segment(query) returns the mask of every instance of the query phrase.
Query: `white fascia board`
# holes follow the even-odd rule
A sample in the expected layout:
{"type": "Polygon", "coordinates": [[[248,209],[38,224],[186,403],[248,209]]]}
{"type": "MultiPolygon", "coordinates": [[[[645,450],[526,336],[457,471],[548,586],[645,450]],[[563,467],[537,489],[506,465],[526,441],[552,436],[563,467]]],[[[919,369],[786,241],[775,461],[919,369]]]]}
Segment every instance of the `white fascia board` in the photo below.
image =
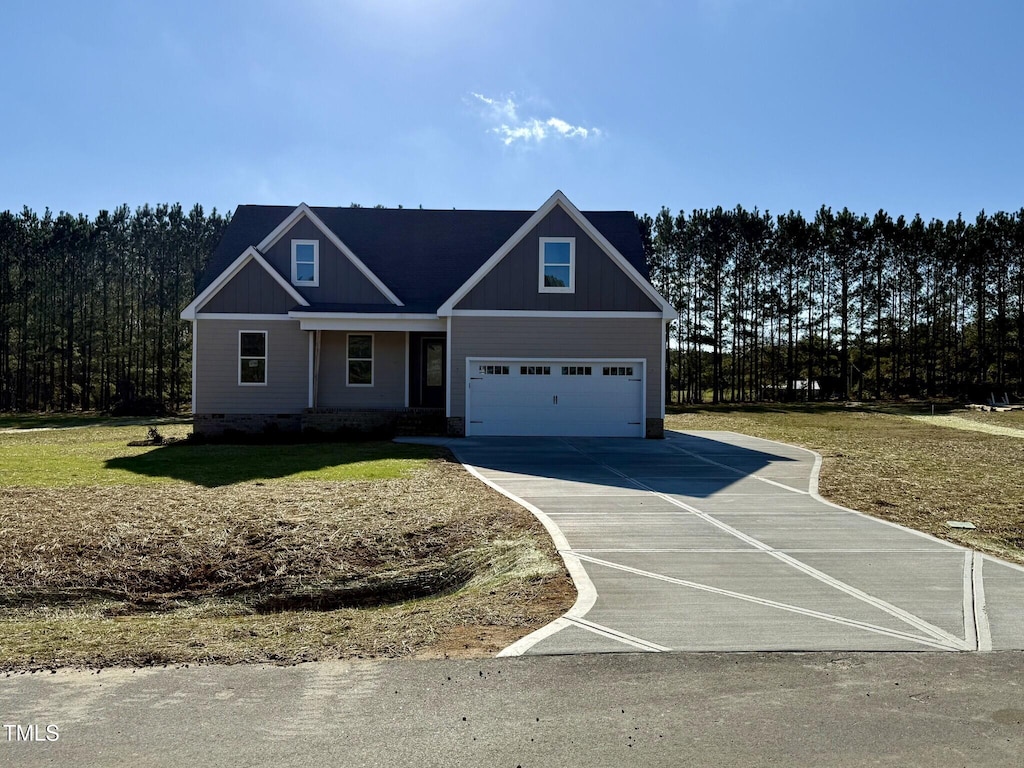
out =
{"type": "Polygon", "coordinates": [[[261,251],[265,252],[283,237],[300,218],[304,216],[319,229],[328,240],[337,247],[368,280],[392,303],[398,306],[405,306],[398,298],[354,253],[311,209],[306,203],[300,203],[293,212],[286,217],[257,247],[261,251]]]}
{"type": "Polygon", "coordinates": [[[184,320],[194,320],[200,308],[217,294],[224,287],[251,261],[256,261],[300,306],[309,306],[309,302],[303,297],[265,260],[256,247],[250,246],[241,254],[204,290],[181,312],[180,317],[184,320]]]}
{"type": "Polygon", "coordinates": [[[299,320],[301,330],[344,331],[393,331],[397,332],[416,331],[444,331],[445,321],[433,315],[407,315],[396,317],[383,317],[379,315],[347,315],[343,317],[334,315],[330,317],[320,317],[292,318],[299,320]]]}
{"type": "Polygon", "coordinates": [[[448,316],[453,312],[456,304],[460,301],[545,217],[553,210],[556,205],[560,205],[566,212],[630,278],[660,309],[662,317],[673,318],[677,315],[672,306],[615,248],[560,190],[556,190],[552,196],[438,309],[438,316],[448,316]]]}
{"type": "Polygon", "coordinates": [[[359,319],[373,319],[377,318],[387,320],[439,320],[438,316],[434,313],[362,312],[343,312],[309,311],[301,310],[291,310],[288,314],[291,319],[339,319],[343,321],[350,318],[359,319]]]}
{"type": "Polygon", "coordinates": [[[217,313],[197,312],[195,316],[197,320],[248,320],[264,322],[267,321],[294,321],[286,314],[252,313],[217,313]]]}
{"type": "Polygon", "coordinates": [[[658,311],[643,312],[639,311],[566,311],[544,310],[452,310],[449,316],[464,317],[498,317],[519,318],[582,319],[663,319],[662,313],[658,311]]]}

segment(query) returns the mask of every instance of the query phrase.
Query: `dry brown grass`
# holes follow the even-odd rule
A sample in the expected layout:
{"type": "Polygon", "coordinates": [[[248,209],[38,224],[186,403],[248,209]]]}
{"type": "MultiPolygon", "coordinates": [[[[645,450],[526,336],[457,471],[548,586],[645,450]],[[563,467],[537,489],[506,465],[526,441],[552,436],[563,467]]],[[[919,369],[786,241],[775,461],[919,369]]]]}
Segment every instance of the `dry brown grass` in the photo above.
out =
{"type": "Polygon", "coordinates": [[[529,513],[472,478],[458,464],[439,457],[400,478],[369,481],[302,481],[248,482],[213,489],[182,483],[64,488],[0,488],[0,600],[5,604],[0,626],[0,664],[4,667],[185,662],[293,661],[360,656],[489,654],[556,617],[571,605],[575,593],[547,534],[529,513]],[[260,612],[267,597],[302,594],[376,583],[385,598],[396,598],[386,586],[418,573],[444,574],[461,569],[461,589],[439,597],[400,602],[373,608],[260,612]]]}
{"type": "Polygon", "coordinates": [[[737,408],[724,406],[685,409],[666,418],[667,426],[674,429],[723,429],[799,445],[817,451],[824,456],[819,485],[821,494],[836,503],[1020,563],[1024,563],[1024,484],[1021,480],[1024,463],[1024,439],[955,429],[864,408],[786,406],[737,408]],[[977,526],[976,530],[950,529],[947,520],[965,520],[977,526]]]}

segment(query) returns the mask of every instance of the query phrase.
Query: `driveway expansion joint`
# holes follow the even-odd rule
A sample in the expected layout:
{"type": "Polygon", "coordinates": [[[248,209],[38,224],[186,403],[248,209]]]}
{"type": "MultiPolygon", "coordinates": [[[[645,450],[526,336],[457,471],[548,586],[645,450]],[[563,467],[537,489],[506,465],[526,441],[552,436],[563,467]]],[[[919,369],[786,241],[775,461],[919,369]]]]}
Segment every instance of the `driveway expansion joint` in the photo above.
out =
{"type": "Polygon", "coordinates": [[[673,433],[664,441],[564,438],[529,439],[469,438],[449,446],[474,475],[533,512],[549,530],[581,596],[566,615],[501,652],[505,655],[612,651],[623,646],[645,650],[841,650],[983,650],[1024,647],[1024,628],[998,621],[988,606],[1005,606],[1024,597],[1024,570],[941,540],[828,502],[816,494],[821,456],[805,449],[730,433],[673,433]],[[986,558],[999,570],[997,582],[988,584],[981,571],[986,558]]]}

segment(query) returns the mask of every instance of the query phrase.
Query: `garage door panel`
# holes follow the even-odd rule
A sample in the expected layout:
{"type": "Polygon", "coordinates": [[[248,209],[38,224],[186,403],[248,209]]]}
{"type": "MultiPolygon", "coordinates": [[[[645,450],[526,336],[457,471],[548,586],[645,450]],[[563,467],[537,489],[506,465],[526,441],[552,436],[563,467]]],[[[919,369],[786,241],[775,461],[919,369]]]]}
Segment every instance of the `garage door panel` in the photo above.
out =
{"type": "Polygon", "coordinates": [[[535,361],[503,361],[499,364],[472,359],[467,362],[470,373],[468,393],[469,433],[473,435],[602,436],[643,437],[643,369],[641,361],[607,362],[569,359],[539,363],[535,361]],[[616,375],[605,375],[606,370],[616,375]]]}

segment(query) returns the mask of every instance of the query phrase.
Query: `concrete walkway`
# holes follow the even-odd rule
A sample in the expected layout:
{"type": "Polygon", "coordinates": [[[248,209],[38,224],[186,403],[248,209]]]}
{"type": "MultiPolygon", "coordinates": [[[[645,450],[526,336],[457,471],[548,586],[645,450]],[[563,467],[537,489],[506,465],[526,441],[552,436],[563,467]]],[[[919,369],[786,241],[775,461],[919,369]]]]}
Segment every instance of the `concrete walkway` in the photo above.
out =
{"type": "Polygon", "coordinates": [[[817,495],[818,456],[802,449],[729,432],[670,433],[665,441],[576,438],[471,438],[448,443],[458,457],[485,481],[529,507],[548,526],[581,592],[569,614],[505,650],[507,655],[637,651],[894,650],[962,651],[1024,648],[1024,569],[823,501],[817,495]]]}

